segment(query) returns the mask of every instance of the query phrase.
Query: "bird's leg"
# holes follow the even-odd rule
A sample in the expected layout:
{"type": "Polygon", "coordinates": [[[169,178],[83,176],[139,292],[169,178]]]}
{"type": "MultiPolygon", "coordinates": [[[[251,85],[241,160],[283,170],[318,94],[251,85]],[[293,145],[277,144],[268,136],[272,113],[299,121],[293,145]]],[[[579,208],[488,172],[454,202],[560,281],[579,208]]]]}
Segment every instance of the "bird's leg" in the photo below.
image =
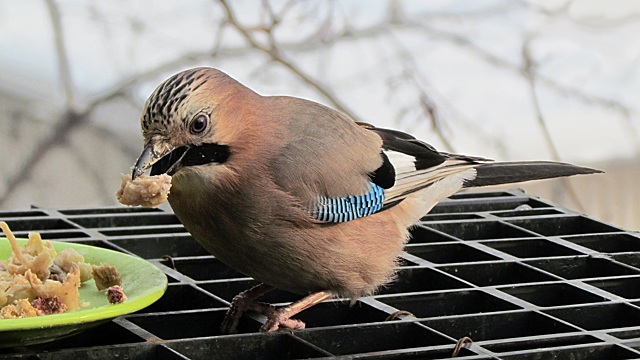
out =
{"type": "Polygon", "coordinates": [[[240,293],[234,297],[222,323],[221,328],[221,332],[224,334],[232,334],[237,332],[237,327],[240,319],[245,311],[253,311],[262,314],[267,314],[275,311],[275,308],[269,304],[257,302],[255,300],[273,290],[274,288],[265,284],[260,284],[240,293]]]}
{"type": "Polygon", "coordinates": [[[281,327],[292,329],[304,329],[306,325],[302,321],[290,318],[293,316],[304,310],[332,297],[331,293],[324,291],[313,293],[287,306],[277,309],[271,308],[270,314],[267,314],[267,320],[260,330],[263,332],[270,332],[278,330],[281,327]]]}
{"type": "Polygon", "coordinates": [[[281,308],[276,309],[273,305],[255,301],[260,297],[275,289],[267,284],[260,284],[242,292],[234,297],[221,326],[221,332],[224,334],[231,334],[236,332],[239,321],[243,314],[248,311],[254,312],[266,316],[267,320],[260,330],[263,332],[270,332],[278,330],[281,327],[292,329],[305,329],[305,323],[296,319],[291,319],[291,317],[306,309],[332,297],[330,293],[324,291],[313,293],[299,300],[281,308]]]}

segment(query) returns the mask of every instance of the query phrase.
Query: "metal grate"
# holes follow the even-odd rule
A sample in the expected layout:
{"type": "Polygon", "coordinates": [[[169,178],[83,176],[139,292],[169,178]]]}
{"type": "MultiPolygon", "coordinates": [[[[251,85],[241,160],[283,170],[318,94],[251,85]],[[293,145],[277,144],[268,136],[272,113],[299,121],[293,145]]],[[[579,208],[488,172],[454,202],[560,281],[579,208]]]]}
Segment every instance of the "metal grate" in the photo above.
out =
{"type": "MultiPolygon", "coordinates": [[[[380,291],[379,295],[360,299],[351,307],[348,301],[328,301],[301,313],[298,317],[307,323],[307,330],[266,334],[258,333],[259,318],[243,317],[239,335],[221,336],[218,329],[230,300],[239,292],[254,285],[255,281],[221,264],[195,242],[171,213],[160,210],[121,207],[86,209],[38,209],[0,213],[0,219],[7,221],[18,235],[26,236],[27,231],[40,231],[45,239],[83,243],[112,249],[143,257],[163,269],[169,278],[169,286],[165,297],[143,311],[116,319],[68,339],[30,347],[0,350],[0,358],[16,359],[87,358],[190,359],[290,359],[342,356],[369,359],[448,359],[457,340],[468,335],[475,342],[460,353],[460,359],[499,359],[621,359],[640,358],[640,236],[589,218],[529,196],[520,191],[458,194],[438,205],[413,231],[414,237],[407,246],[396,282],[380,291]],[[386,322],[387,317],[398,310],[410,311],[414,316],[386,322]]],[[[299,297],[293,294],[277,291],[266,295],[265,301],[283,305],[299,297]]]]}

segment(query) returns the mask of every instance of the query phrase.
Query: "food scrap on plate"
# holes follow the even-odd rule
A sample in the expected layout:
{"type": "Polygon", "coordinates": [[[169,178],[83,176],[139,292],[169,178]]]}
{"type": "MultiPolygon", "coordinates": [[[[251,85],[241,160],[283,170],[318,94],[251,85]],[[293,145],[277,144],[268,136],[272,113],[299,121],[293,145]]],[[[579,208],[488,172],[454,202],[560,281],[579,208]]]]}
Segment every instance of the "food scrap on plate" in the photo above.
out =
{"type": "MultiPolygon", "coordinates": [[[[85,262],[83,256],[75,250],[70,248],[57,252],[50,241],[43,241],[39,233],[30,232],[25,246],[21,248],[6,222],[0,222],[0,227],[6,236],[11,246],[12,252],[7,260],[0,262],[0,319],[12,319],[56,314],[74,310],[87,303],[81,302],[79,289],[82,283],[95,278],[96,284],[100,283],[99,290],[115,285],[121,286],[121,278],[116,268],[108,264],[104,263],[96,267],[100,274],[96,278],[93,266],[85,262]]],[[[126,295],[120,298],[126,299],[126,295]]]]}

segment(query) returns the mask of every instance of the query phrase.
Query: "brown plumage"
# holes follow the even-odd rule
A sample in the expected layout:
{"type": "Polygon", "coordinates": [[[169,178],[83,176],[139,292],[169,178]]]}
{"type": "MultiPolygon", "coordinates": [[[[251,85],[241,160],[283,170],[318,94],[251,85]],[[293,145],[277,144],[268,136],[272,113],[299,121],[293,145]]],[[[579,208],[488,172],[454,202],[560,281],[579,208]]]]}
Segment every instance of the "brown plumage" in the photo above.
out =
{"type": "Polygon", "coordinates": [[[244,310],[261,310],[269,319],[262,330],[274,330],[281,326],[299,328],[305,326],[289,316],[331,296],[354,298],[368,295],[393,278],[393,269],[408,235],[408,228],[440,201],[466,186],[479,185],[596,172],[590,169],[557,163],[510,163],[506,175],[491,168],[495,164],[486,159],[441,153],[429,145],[403,133],[354,122],[343,114],[311,101],[285,96],[261,96],[216,69],[196,68],[176,74],[159,86],[146,103],[141,122],[146,147],[134,170],[134,177],[152,166],[152,174],[168,173],[173,176],[169,201],[174,212],[194,238],[223,263],[265,284],[236,298],[223,327],[225,331],[233,331],[244,310]],[[303,295],[314,294],[282,310],[260,307],[252,300],[274,287],[303,295]],[[339,222],[334,199],[350,204],[351,209],[339,222]],[[377,206],[357,208],[355,198],[377,206]],[[372,200],[363,194],[384,194],[384,199],[372,200]],[[534,168],[523,176],[518,175],[523,168],[534,168]]]}

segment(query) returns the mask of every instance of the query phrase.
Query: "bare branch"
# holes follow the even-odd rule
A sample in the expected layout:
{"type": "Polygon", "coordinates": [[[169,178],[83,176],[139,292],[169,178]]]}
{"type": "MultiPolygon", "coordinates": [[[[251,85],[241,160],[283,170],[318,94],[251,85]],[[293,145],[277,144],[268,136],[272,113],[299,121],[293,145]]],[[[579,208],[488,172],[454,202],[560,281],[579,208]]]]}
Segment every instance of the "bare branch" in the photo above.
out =
{"type": "Polygon", "coordinates": [[[66,112],[55,125],[53,130],[45,140],[37,144],[35,148],[27,158],[23,165],[8,181],[4,193],[0,195],[0,206],[8,199],[9,195],[13,193],[18,186],[31,176],[33,170],[50,150],[67,141],[70,132],[80,124],[86,120],[86,114],[80,114],[75,110],[76,106],[74,96],[73,84],[70,72],[69,61],[65,46],[63,33],[59,10],[54,0],[45,0],[50,16],[53,28],[54,39],[58,60],[58,65],[61,79],[65,93],[66,112]]]}
{"type": "MultiPolygon", "coordinates": [[[[553,140],[545,119],[543,115],[538,96],[536,91],[535,84],[534,74],[532,69],[534,68],[533,60],[530,53],[530,43],[531,39],[529,36],[524,42],[522,47],[523,67],[522,72],[527,82],[532,103],[535,111],[538,124],[543,134],[544,139],[551,153],[552,158],[557,161],[561,161],[560,156],[556,146],[553,140]]],[[[567,193],[580,211],[584,211],[584,208],[577,193],[566,177],[559,180],[567,192],[567,193]]]]}
{"type": "Polygon", "coordinates": [[[441,121],[441,117],[439,112],[433,100],[429,96],[425,91],[421,91],[420,98],[420,104],[423,111],[429,118],[438,138],[448,152],[455,152],[452,145],[442,130],[441,121]]]}
{"type": "Polygon", "coordinates": [[[69,133],[80,124],[85,121],[85,116],[77,114],[70,110],[68,110],[54,128],[52,133],[44,140],[38,143],[36,147],[23,163],[25,165],[17,171],[8,181],[4,193],[0,195],[0,207],[4,204],[12,193],[17,189],[20,184],[29,179],[33,171],[39,162],[43,159],[45,154],[60,144],[65,143],[68,139],[69,133]]]}
{"type": "Polygon", "coordinates": [[[527,82],[531,100],[533,105],[536,116],[536,119],[541,130],[546,144],[554,160],[559,161],[560,157],[559,153],[543,116],[536,90],[533,70],[534,64],[529,49],[531,38],[529,38],[524,41],[522,48],[523,67],[522,72],[527,82]]]}
{"type": "Polygon", "coordinates": [[[431,125],[440,141],[448,152],[454,152],[453,146],[444,133],[442,125],[442,118],[435,102],[418,80],[427,81],[419,75],[417,63],[414,58],[408,50],[390,32],[390,42],[394,44],[401,60],[400,64],[403,66],[402,77],[413,84],[419,93],[419,104],[424,113],[431,122],[431,125]]]}
{"type": "Polygon", "coordinates": [[[142,144],[132,143],[126,140],[121,134],[111,131],[111,130],[93,123],[86,123],[85,126],[91,131],[95,133],[102,139],[107,139],[114,147],[118,148],[121,152],[135,156],[139,155],[139,152],[141,149],[142,144]]]}
{"type": "MultiPolygon", "coordinates": [[[[446,151],[454,151],[447,132],[446,116],[458,118],[464,125],[477,130],[479,137],[493,137],[497,145],[500,141],[496,135],[483,132],[482,126],[464,118],[460,108],[448,103],[429,82],[429,78],[421,70],[420,61],[414,58],[412,49],[404,48],[401,36],[408,34],[428,39],[436,39],[468,52],[472,56],[496,67],[501,73],[524,78],[538,123],[553,158],[559,160],[560,156],[552,138],[539,96],[543,90],[551,90],[587,105],[599,107],[620,115],[628,128],[627,135],[633,138],[640,152],[640,135],[634,123],[638,115],[634,109],[617,100],[591,94],[572,84],[565,84],[541,72],[535,65],[526,44],[522,51],[523,66],[518,60],[512,60],[474,42],[474,37],[467,37],[446,28],[437,26],[437,19],[468,19],[484,21],[482,17],[493,16],[498,12],[505,13],[511,9],[518,11],[531,6],[528,2],[520,0],[462,12],[441,13],[425,12],[419,19],[404,8],[402,0],[388,0],[388,17],[366,26],[354,25],[347,13],[340,13],[341,3],[332,1],[330,10],[320,5],[308,6],[300,13],[299,2],[292,0],[276,3],[263,0],[259,23],[252,27],[242,23],[239,10],[230,0],[217,0],[213,6],[220,6],[223,10],[222,18],[216,15],[216,30],[211,48],[204,51],[178,54],[176,58],[153,69],[130,75],[107,88],[90,102],[77,105],[70,60],[64,44],[72,39],[65,39],[61,14],[62,4],[55,0],[44,0],[51,18],[60,79],[65,95],[65,113],[42,143],[35,144],[32,153],[28,155],[24,168],[9,176],[7,191],[0,196],[0,206],[18,183],[31,176],[33,170],[51,149],[66,143],[70,133],[79,126],[85,125],[112,141],[115,147],[127,152],[136,152],[129,144],[121,140],[116,134],[89,121],[95,110],[117,98],[131,99],[134,88],[165,73],[208,60],[264,55],[267,60],[262,66],[271,67],[275,63],[300,79],[302,83],[325,98],[331,105],[354,119],[360,120],[333,90],[321,72],[327,68],[321,64],[321,71],[314,73],[305,70],[292,54],[312,54],[320,57],[336,49],[335,44],[364,39],[377,46],[388,48],[388,36],[399,35],[392,43],[397,47],[387,64],[411,92],[411,98],[395,106],[400,118],[428,120],[446,151]],[[279,26],[294,22],[304,22],[318,27],[306,39],[291,41],[279,40],[279,26]],[[223,40],[226,31],[237,32],[251,46],[227,46],[223,40]]],[[[149,32],[154,29],[136,18],[131,18],[132,30],[149,32]]],[[[579,204],[574,192],[568,188],[571,198],[579,204]]],[[[105,16],[104,23],[106,31],[109,18],[105,16]]],[[[363,70],[362,76],[371,76],[363,70]]]]}
{"type": "Polygon", "coordinates": [[[113,202],[114,198],[112,194],[113,192],[110,188],[110,176],[104,176],[102,167],[94,161],[86,158],[83,154],[84,152],[79,149],[75,151],[71,146],[69,153],[78,163],[83,170],[83,173],[88,175],[91,179],[90,184],[97,190],[93,192],[98,195],[103,202],[113,202]]]}
{"type": "Polygon", "coordinates": [[[72,78],[69,67],[69,61],[66,50],[61,20],[59,10],[54,0],[45,0],[49,13],[52,24],[55,44],[58,60],[59,71],[65,94],[66,103],[66,107],[70,109],[75,109],[75,102],[72,78]]]}
{"type": "MultiPolygon", "coordinates": [[[[523,71],[523,67],[498,56],[482,48],[463,36],[431,27],[425,23],[420,23],[409,21],[405,23],[396,25],[398,29],[419,29],[457,45],[471,52],[479,58],[498,68],[515,72],[519,74],[523,71]]],[[[620,102],[615,100],[585,93],[578,88],[573,87],[562,84],[554,79],[537,72],[535,68],[530,68],[531,74],[535,76],[538,84],[546,86],[590,106],[597,106],[617,112],[627,119],[632,112],[629,108],[620,102]]],[[[636,142],[640,143],[640,135],[634,130],[633,132],[636,142]]]]}
{"type": "Polygon", "coordinates": [[[273,60],[286,68],[301,79],[305,83],[313,88],[332,104],[336,108],[354,120],[360,121],[358,117],[340,100],[328,89],[323,86],[300,68],[294,63],[286,59],[282,53],[279,47],[267,47],[259,43],[249,31],[239,23],[233,11],[226,0],[217,0],[222,6],[227,16],[227,22],[240,33],[251,46],[269,56],[273,60]]]}

